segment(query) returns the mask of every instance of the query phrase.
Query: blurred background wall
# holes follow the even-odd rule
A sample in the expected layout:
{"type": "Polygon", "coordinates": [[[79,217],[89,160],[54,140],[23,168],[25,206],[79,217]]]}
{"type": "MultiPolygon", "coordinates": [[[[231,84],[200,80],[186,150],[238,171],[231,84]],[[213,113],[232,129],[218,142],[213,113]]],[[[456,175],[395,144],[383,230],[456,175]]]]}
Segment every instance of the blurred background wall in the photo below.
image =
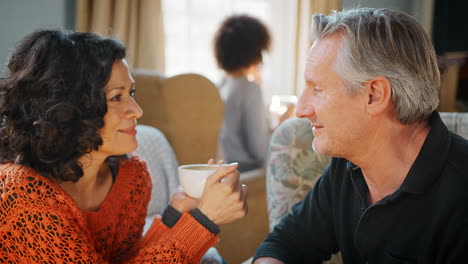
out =
{"type": "MultiPolygon", "coordinates": [[[[223,18],[228,14],[237,13],[247,13],[258,17],[265,21],[273,33],[273,47],[271,53],[266,57],[264,73],[265,78],[265,98],[270,98],[271,94],[291,95],[302,91],[300,80],[302,76],[302,56],[298,62],[291,59],[296,52],[295,38],[296,26],[298,22],[298,9],[308,10],[312,1],[298,0],[283,1],[279,0],[162,0],[162,7],[164,20],[165,44],[165,74],[170,76],[181,73],[190,72],[202,73],[215,83],[220,81],[222,74],[217,68],[212,51],[212,39],[214,32],[223,18]]],[[[1,0],[0,8],[0,72],[4,71],[9,50],[25,35],[39,28],[50,28],[75,29],[77,0],[1,0]]],[[[432,18],[432,6],[433,0],[342,0],[342,8],[350,8],[358,6],[377,7],[389,7],[403,10],[417,17],[430,30],[432,18]]],[[[303,55],[309,47],[307,42],[308,32],[304,32],[302,38],[303,45],[299,46],[303,55]]],[[[301,18],[305,24],[304,28],[308,28],[308,19],[301,18]]],[[[118,2],[114,1],[101,0],[100,2],[118,2]]],[[[304,17],[309,16],[306,12],[304,17]]]]}
{"type": "Polygon", "coordinates": [[[39,28],[66,29],[74,29],[75,4],[73,0],[42,0],[38,1],[32,0],[0,0],[0,72],[4,72],[9,50],[13,48],[18,41],[28,34],[39,28]]]}
{"type": "MultiPolygon", "coordinates": [[[[443,87],[461,87],[442,90],[442,96],[452,99],[442,101],[445,111],[454,111],[465,107],[456,107],[455,97],[468,98],[468,71],[467,67],[468,35],[468,27],[463,26],[465,14],[468,9],[468,1],[462,0],[290,0],[162,0],[155,1],[147,0],[0,0],[0,75],[3,75],[9,51],[22,37],[36,29],[43,28],[52,28],[75,29],[77,18],[76,13],[78,4],[85,2],[101,8],[108,6],[112,8],[110,14],[130,12],[130,8],[118,8],[117,2],[128,7],[137,3],[140,7],[157,2],[162,12],[146,10],[150,14],[162,14],[163,34],[156,34],[157,38],[138,39],[138,45],[126,43],[129,48],[129,60],[137,51],[147,55],[150,53],[140,47],[145,43],[151,48],[153,42],[161,41],[163,45],[158,45],[161,51],[156,52],[154,64],[161,65],[154,69],[163,69],[161,73],[167,76],[190,72],[202,74],[215,83],[219,83],[224,74],[218,69],[213,56],[212,38],[222,19],[232,13],[245,13],[256,16],[263,20],[272,32],[273,38],[272,49],[264,58],[264,66],[262,71],[263,91],[266,105],[270,105],[273,95],[286,96],[298,96],[304,88],[303,75],[307,50],[310,46],[309,32],[310,24],[310,10],[320,3],[347,9],[355,7],[385,7],[398,9],[407,12],[419,20],[435,42],[436,49],[441,57],[440,63],[441,69],[447,77],[443,87]]],[[[139,30],[151,31],[154,26],[139,22],[139,30]]],[[[119,23],[124,26],[130,24],[131,20],[119,23]]],[[[90,10],[95,17],[97,8],[91,9],[90,10]]],[[[151,60],[151,55],[142,57],[151,60]]],[[[139,13],[135,16],[139,18],[143,16],[139,13]]],[[[152,64],[138,64],[136,66],[152,64]]]]}

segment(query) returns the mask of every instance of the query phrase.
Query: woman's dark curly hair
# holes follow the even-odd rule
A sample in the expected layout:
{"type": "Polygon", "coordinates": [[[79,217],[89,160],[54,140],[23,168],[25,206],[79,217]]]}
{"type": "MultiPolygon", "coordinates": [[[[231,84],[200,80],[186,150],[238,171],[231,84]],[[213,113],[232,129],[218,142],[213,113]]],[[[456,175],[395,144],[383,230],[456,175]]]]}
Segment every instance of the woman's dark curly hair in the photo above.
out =
{"type": "Polygon", "coordinates": [[[103,143],[98,131],[104,125],[103,118],[107,110],[106,96],[103,89],[109,79],[114,61],[125,58],[125,47],[115,40],[90,33],[68,32],[53,30],[42,30],[30,34],[20,42],[12,53],[8,65],[9,75],[0,80],[0,159],[1,163],[12,162],[31,167],[46,177],[60,181],[76,181],[84,174],[78,159],[84,155],[98,149],[103,143]]]}
{"type": "Polygon", "coordinates": [[[269,49],[271,40],[269,31],[265,25],[259,20],[253,17],[246,15],[233,15],[225,19],[215,35],[214,42],[214,50],[216,59],[219,67],[228,72],[235,71],[244,68],[262,61],[262,52],[269,49]]]}

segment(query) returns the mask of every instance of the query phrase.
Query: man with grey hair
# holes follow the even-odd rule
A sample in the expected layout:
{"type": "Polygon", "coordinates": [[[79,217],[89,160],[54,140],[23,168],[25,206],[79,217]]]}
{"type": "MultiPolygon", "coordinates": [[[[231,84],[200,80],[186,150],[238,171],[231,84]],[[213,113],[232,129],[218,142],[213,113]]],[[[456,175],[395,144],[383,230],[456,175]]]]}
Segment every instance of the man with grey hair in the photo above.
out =
{"type": "Polygon", "coordinates": [[[282,219],[257,250],[253,263],[320,263],[340,250],[344,263],[468,263],[468,190],[468,141],[448,131],[437,111],[440,78],[433,46],[420,24],[409,15],[396,10],[360,8],[336,13],[326,16],[319,14],[313,16],[312,27],[314,42],[309,52],[305,74],[307,85],[300,98],[296,112],[298,117],[310,119],[314,136],[313,147],[315,151],[334,157],[304,201],[295,205],[291,213],[282,219]]]}

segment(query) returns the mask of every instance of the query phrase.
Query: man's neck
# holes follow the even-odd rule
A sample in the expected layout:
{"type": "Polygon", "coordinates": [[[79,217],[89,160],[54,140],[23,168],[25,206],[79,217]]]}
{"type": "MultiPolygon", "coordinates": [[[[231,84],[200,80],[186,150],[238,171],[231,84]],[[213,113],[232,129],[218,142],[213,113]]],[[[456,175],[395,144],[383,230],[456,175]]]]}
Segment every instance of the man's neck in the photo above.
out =
{"type": "Polygon", "coordinates": [[[408,125],[403,125],[395,121],[392,121],[383,126],[379,126],[376,131],[374,131],[370,137],[361,159],[352,162],[356,164],[360,167],[369,189],[369,203],[373,204],[396,191],[401,185],[405,179],[411,167],[416,159],[429,132],[430,128],[428,122],[421,122],[408,125]]]}

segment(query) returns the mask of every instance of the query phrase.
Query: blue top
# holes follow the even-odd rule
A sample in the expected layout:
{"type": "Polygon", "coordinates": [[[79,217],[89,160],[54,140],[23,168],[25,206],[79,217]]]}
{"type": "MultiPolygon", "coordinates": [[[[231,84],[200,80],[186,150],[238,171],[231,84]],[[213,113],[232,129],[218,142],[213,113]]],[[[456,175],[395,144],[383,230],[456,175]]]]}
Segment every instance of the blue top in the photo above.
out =
{"type": "Polygon", "coordinates": [[[219,87],[220,93],[224,103],[224,120],[221,132],[220,139],[226,162],[238,162],[239,166],[238,170],[241,172],[264,167],[270,136],[269,121],[264,103],[261,89],[256,83],[248,81],[246,77],[240,77],[234,78],[230,77],[226,77],[219,87]]]}

